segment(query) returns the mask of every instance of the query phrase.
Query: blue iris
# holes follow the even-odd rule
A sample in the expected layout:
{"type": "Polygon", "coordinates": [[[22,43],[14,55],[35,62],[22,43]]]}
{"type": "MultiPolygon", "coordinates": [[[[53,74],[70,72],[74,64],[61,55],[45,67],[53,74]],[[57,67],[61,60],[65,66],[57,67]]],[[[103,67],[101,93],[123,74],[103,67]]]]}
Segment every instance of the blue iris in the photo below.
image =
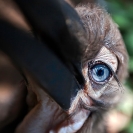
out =
{"type": "Polygon", "coordinates": [[[91,75],[94,80],[98,82],[103,82],[107,80],[110,76],[111,72],[109,67],[103,64],[98,64],[94,65],[91,69],[91,75]]]}

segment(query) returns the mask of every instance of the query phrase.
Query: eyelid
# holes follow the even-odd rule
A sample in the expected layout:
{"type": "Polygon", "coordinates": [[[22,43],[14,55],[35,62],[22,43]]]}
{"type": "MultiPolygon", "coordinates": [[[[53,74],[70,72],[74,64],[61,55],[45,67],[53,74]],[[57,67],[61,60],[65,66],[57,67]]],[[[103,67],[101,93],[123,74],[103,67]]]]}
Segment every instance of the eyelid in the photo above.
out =
{"type": "Polygon", "coordinates": [[[99,60],[105,63],[106,64],[110,65],[110,66],[113,70],[114,71],[116,72],[118,69],[118,57],[107,48],[106,48],[104,45],[94,59],[95,61],[99,61],[99,60]]]}
{"type": "Polygon", "coordinates": [[[101,60],[91,60],[90,62],[89,60],[88,66],[89,64],[89,68],[90,68],[97,64],[101,64],[101,63],[106,65],[107,66],[108,66],[112,73],[115,73],[111,66],[105,62],[101,60]]]}
{"type": "Polygon", "coordinates": [[[89,75],[88,75],[91,80],[97,84],[102,85],[103,85],[108,82],[111,78],[113,76],[114,78],[115,73],[110,65],[100,60],[95,61],[93,60],[89,62],[88,65],[88,69],[89,75]],[[103,64],[107,66],[111,72],[111,73],[110,77],[106,80],[102,82],[100,82],[94,81],[92,78],[91,73],[90,71],[92,70],[90,69],[96,65],[98,64],[103,64]]]}
{"type": "MultiPolygon", "coordinates": [[[[114,71],[110,65],[104,62],[109,68],[112,73],[112,76],[116,81],[120,88],[121,86],[122,88],[122,86],[117,76],[116,72],[114,72],[114,71]]],[[[102,61],[101,60],[101,62],[102,62],[102,61]]]]}

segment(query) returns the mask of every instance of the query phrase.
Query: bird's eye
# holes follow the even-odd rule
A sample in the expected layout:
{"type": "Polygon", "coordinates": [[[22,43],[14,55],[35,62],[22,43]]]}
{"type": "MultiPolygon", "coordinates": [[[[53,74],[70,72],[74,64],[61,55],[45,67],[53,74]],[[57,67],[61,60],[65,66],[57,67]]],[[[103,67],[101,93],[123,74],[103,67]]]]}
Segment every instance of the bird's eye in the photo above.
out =
{"type": "Polygon", "coordinates": [[[100,63],[93,65],[90,69],[91,79],[92,77],[93,81],[98,82],[103,82],[101,83],[108,81],[110,77],[112,74],[111,70],[110,69],[106,64],[102,63],[100,63]]]}

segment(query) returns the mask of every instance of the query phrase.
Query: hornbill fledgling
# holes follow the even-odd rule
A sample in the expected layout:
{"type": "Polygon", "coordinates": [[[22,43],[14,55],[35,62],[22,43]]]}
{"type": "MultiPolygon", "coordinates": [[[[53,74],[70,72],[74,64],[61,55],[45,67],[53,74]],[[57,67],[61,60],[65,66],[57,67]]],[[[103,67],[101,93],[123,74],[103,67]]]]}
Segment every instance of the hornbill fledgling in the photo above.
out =
{"type": "Polygon", "coordinates": [[[18,133],[86,133],[106,133],[104,118],[105,115],[108,110],[116,105],[119,100],[123,90],[121,83],[124,81],[127,75],[127,66],[128,56],[120,33],[117,26],[108,14],[105,9],[101,8],[96,2],[91,0],[80,2],[57,0],[29,0],[25,1],[21,0],[7,0],[3,1],[1,0],[0,3],[0,65],[0,132],[3,133],[13,132],[18,133]],[[68,1],[71,5],[67,4],[68,1]]]}

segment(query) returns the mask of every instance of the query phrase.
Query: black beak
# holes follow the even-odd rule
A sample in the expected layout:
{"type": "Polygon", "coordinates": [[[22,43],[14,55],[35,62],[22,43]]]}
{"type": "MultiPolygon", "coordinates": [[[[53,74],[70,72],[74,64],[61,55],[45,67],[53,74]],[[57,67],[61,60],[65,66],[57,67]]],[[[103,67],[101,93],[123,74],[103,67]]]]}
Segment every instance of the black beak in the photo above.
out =
{"type": "Polygon", "coordinates": [[[35,33],[36,38],[32,37],[26,33],[14,27],[1,19],[0,24],[0,49],[10,56],[15,64],[23,71],[23,68],[28,70],[35,79],[45,88],[47,92],[64,110],[70,109],[71,99],[76,96],[77,92],[81,89],[84,84],[84,80],[81,69],[81,61],[84,52],[86,48],[86,42],[81,40],[86,40],[86,38],[80,40],[79,31],[81,36],[85,36],[85,31],[83,27],[79,17],[75,11],[72,7],[62,0],[29,0],[25,1],[21,0],[14,0],[18,5],[23,13],[27,21],[32,28],[34,35],[35,33]]]}

